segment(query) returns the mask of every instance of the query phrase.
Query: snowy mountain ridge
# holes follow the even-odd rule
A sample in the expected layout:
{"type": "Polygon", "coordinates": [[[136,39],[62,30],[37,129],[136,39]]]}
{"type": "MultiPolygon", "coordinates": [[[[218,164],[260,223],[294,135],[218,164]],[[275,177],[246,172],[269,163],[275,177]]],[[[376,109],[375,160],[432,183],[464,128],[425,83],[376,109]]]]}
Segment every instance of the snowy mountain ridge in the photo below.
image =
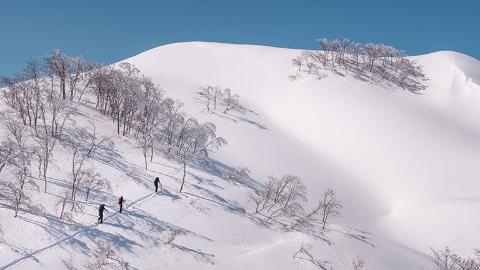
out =
{"type": "MultiPolygon", "coordinates": [[[[181,101],[187,114],[216,125],[218,134],[227,140],[228,144],[212,154],[213,168],[189,167],[184,193],[178,193],[182,172],[182,165],[158,154],[144,170],[142,154],[133,138],[115,135],[115,124],[95,109],[94,101],[78,106],[73,120],[87,129],[94,122],[100,134],[111,138],[112,144],[102,150],[96,162],[103,176],[110,180],[111,193],[93,192],[91,201],[85,203],[85,213],[76,217],[78,224],[65,224],[47,211],[37,209],[21,212],[19,218],[13,218],[12,210],[5,205],[0,205],[0,213],[4,242],[0,242],[0,269],[65,269],[62,261],[72,257],[77,266],[86,263],[100,240],[117,244],[126,269],[352,269],[352,262],[358,255],[365,259],[367,269],[433,269],[429,247],[439,248],[448,245],[464,254],[470,254],[480,241],[476,228],[480,227],[480,217],[474,215],[480,208],[478,173],[480,124],[478,103],[480,99],[480,61],[461,54],[447,51],[412,57],[422,66],[428,78],[425,90],[418,94],[361,81],[349,75],[341,76],[328,70],[322,80],[302,73],[293,81],[290,76],[296,72],[291,61],[302,51],[261,46],[195,42],[162,45],[121,62],[131,63],[162,88],[166,95],[181,101]],[[342,215],[325,229],[309,233],[283,231],[281,227],[267,226],[255,212],[255,205],[248,195],[260,189],[267,175],[281,176],[287,174],[295,175],[303,180],[308,190],[309,208],[314,206],[326,188],[334,189],[343,205],[342,215]],[[199,88],[208,85],[229,88],[240,97],[240,103],[248,110],[223,114],[221,110],[209,112],[199,98],[199,88]],[[224,179],[223,172],[230,167],[247,167],[250,172],[250,180],[235,184],[224,179]],[[96,206],[104,201],[110,209],[104,225],[95,225],[96,206]],[[127,200],[126,213],[116,214],[116,200],[122,194],[127,200]],[[163,192],[157,196],[151,191],[154,176],[162,178],[163,192]],[[180,231],[173,244],[164,244],[174,231],[180,231]],[[304,244],[312,258],[304,253],[293,256],[304,244]]],[[[61,193],[69,176],[66,169],[71,153],[59,149],[51,178],[52,194],[33,195],[42,208],[55,209],[51,197],[61,193]]]]}

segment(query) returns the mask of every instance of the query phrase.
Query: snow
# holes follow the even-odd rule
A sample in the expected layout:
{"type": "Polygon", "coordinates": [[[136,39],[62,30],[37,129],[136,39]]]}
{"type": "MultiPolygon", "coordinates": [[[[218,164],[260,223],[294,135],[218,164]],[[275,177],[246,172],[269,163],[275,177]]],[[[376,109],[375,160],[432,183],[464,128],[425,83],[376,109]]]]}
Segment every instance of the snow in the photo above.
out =
{"type": "MultiPolygon", "coordinates": [[[[0,205],[0,221],[6,243],[0,243],[0,269],[64,269],[61,260],[72,256],[76,263],[85,264],[98,240],[107,239],[118,244],[129,269],[320,269],[313,262],[291,258],[303,243],[312,245],[311,253],[324,269],[351,269],[351,260],[359,255],[365,259],[368,269],[432,269],[428,248],[448,245],[461,253],[469,254],[480,242],[480,215],[479,174],[480,136],[480,61],[452,51],[412,57],[422,65],[429,79],[427,89],[420,94],[380,86],[326,72],[327,77],[320,80],[304,75],[295,80],[288,79],[295,71],[290,62],[301,51],[250,45],[236,45],[200,42],[188,42],[161,46],[125,60],[133,64],[162,87],[166,95],[182,100],[189,115],[216,123],[219,134],[229,143],[213,155],[218,170],[225,166],[248,167],[254,181],[235,185],[222,179],[217,171],[190,167],[184,194],[178,193],[182,165],[157,156],[147,172],[143,168],[143,159],[133,140],[115,135],[112,140],[114,144],[103,152],[103,159],[96,163],[102,174],[112,182],[111,194],[93,194],[92,202],[86,203],[86,213],[78,218],[82,225],[71,228],[58,221],[55,213],[32,211],[14,219],[11,209],[0,205]],[[247,194],[258,189],[266,176],[273,175],[291,174],[301,177],[308,187],[309,203],[314,206],[325,188],[334,188],[344,205],[344,214],[325,230],[309,234],[283,231],[279,228],[264,226],[247,194]],[[198,99],[199,86],[218,85],[239,94],[241,104],[251,111],[244,114],[209,113],[198,99]],[[109,210],[105,224],[95,225],[98,202],[105,202],[109,210]],[[174,227],[186,231],[171,245],[162,244],[174,227]],[[165,190],[160,194],[152,194],[154,176],[160,176],[165,190]],[[127,206],[123,214],[116,213],[116,197],[125,196],[127,206]]],[[[68,176],[69,153],[65,151],[55,156],[57,168],[51,170],[51,194],[35,194],[36,204],[53,210],[52,194],[59,194],[68,176]]],[[[107,137],[114,134],[114,124],[94,110],[91,104],[79,107],[81,114],[75,116],[76,122],[87,127],[93,121],[107,137]]]]}

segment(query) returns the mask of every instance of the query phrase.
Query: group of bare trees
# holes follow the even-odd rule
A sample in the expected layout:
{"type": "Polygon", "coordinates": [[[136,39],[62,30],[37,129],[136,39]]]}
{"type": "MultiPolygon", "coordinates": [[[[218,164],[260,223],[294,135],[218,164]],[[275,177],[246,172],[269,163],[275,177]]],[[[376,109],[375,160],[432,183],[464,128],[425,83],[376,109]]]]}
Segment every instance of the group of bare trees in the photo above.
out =
{"type": "Polygon", "coordinates": [[[2,192],[0,192],[0,200],[2,198],[10,203],[13,206],[15,218],[17,216],[20,206],[28,202],[30,198],[25,191],[28,187],[38,188],[35,182],[29,177],[31,173],[31,166],[33,150],[28,144],[27,137],[28,139],[27,131],[22,122],[12,118],[8,118],[7,114],[7,119],[3,121],[4,126],[6,127],[7,137],[0,139],[0,173],[5,168],[10,171],[12,177],[5,179],[7,180],[0,181],[2,192]]]}
{"type": "Polygon", "coordinates": [[[433,254],[433,261],[437,270],[480,270],[480,250],[475,250],[473,257],[463,257],[457,254],[449,248],[445,247],[444,249],[440,250],[431,249],[433,254]]]}
{"type": "MultiPolygon", "coordinates": [[[[1,181],[2,187],[7,190],[2,196],[14,206],[16,217],[20,206],[28,201],[29,197],[25,190],[28,185],[39,190],[33,178],[35,177],[31,170],[34,162],[36,163],[39,179],[43,179],[44,185],[43,190],[47,193],[48,171],[54,159],[54,154],[61,143],[73,149],[72,177],[73,181],[70,202],[74,201],[80,175],[86,179],[96,178],[91,185],[98,187],[98,177],[90,170],[82,170],[83,162],[92,156],[96,146],[96,135],[88,136],[88,132],[74,136],[66,136],[66,131],[73,132],[78,129],[72,124],[70,117],[76,102],[81,102],[83,94],[88,89],[93,77],[95,64],[88,63],[80,58],[67,56],[58,50],[54,50],[51,54],[44,57],[43,62],[32,60],[28,61],[26,67],[19,73],[15,75],[2,77],[3,88],[1,94],[7,109],[2,111],[3,123],[6,127],[7,134],[6,138],[0,138],[0,173],[7,166],[13,176],[1,181]],[[92,140],[95,146],[88,149],[88,154],[84,154],[84,147],[89,146],[92,140]],[[81,139],[89,139],[88,143],[84,143],[81,139]]],[[[83,186],[88,194],[92,188],[83,186]]],[[[63,205],[61,216],[65,205],[63,205]]],[[[85,185],[89,182],[85,181],[85,185]]]]}
{"type": "MultiPolygon", "coordinates": [[[[5,87],[1,94],[8,109],[3,112],[9,134],[7,139],[0,139],[0,172],[6,167],[16,171],[12,174],[19,179],[7,183],[2,187],[7,191],[3,197],[15,205],[15,216],[20,205],[29,199],[24,191],[25,183],[34,177],[31,171],[32,163],[36,163],[39,179],[43,179],[44,185],[43,190],[47,193],[48,181],[48,170],[51,166],[56,151],[62,146],[72,154],[69,195],[65,194],[60,195],[57,204],[61,208],[60,217],[64,216],[66,205],[70,205],[72,211],[78,206],[76,196],[79,190],[85,191],[85,200],[88,200],[91,190],[107,187],[107,181],[98,174],[90,163],[99,147],[109,139],[97,137],[95,125],[92,131],[77,126],[71,117],[86,93],[93,93],[88,98],[96,97],[96,106],[100,113],[111,118],[116,124],[116,131],[119,135],[130,136],[137,140],[143,154],[146,170],[148,166],[148,160],[152,161],[157,149],[183,165],[183,174],[180,193],[184,188],[188,164],[201,162],[208,158],[208,150],[226,145],[226,140],[216,135],[216,128],[214,124],[201,122],[194,118],[187,116],[182,110],[183,104],[170,98],[163,96],[161,90],[150,78],[143,76],[135,66],[127,63],[102,67],[94,63],[89,63],[81,58],[68,56],[55,49],[40,62],[31,59],[18,75],[2,77],[2,82],[5,87]]],[[[218,97],[226,112],[238,108],[238,97],[226,89],[221,91],[218,97]]]]}
{"type": "Polygon", "coordinates": [[[371,43],[365,44],[356,42],[352,42],[347,39],[339,40],[338,39],[330,40],[323,38],[318,40],[323,50],[321,51],[304,51],[292,60],[292,64],[297,67],[299,72],[305,72],[321,78],[325,76],[321,70],[331,70],[337,72],[351,73],[356,77],[362,80],[376,82],[384,81],[400,87],[412,92],[419,92],[425,88],[424,84],[427,79],[422,68],[414,60],[408,59],[405,52],[388,45],[371,43]]]}
{"type": "Polygon", "coordinates": [[[261,195],[250,194],[256,205],[255,212],[273,220],[278,220],[282,218],[286,218],[290,224],[290,229],[295,230],[310,227],[320,222],[323,230],[330,219],[341,215],[342,203],[337,200],[335,192],[329,189],[324,192],[316,207],[313,210],[305,211],[304,206],[307,201],[307,189],[300,178],[292,175],[285,175],[280,178],[272,176],[268,176],[265,184],[265,188],[261,195]]]}
{"type": "MultiPolygon", "coordinates": [[[[183,104],[162,95],[162,91],[147,77],[143,76],[136,67],[128,63],[122,63],[117,66],[112,66],[99,69],[95,74],[91,86],[97,98],[97,107],[103,115],[110,116],[117,125],[117,134],[132,135],[137,139],[144,158],[145,169],[148,169],[148,160],[152,161],[156,149],[160,150],[169,156],[179,161],[183,166],[183,174],[182,181],[179,191],[182,191],[185,183],[186,169],[189,163],[204,160],[208,155],[208,149],[220,147],[226,143],[224,139],[216,135],[216,126],[212,123],[203,123],[192,117],[188,117],[181,109],[183,104]]],[[[231,94],[229,90],[218,94],[219,99],[226,93],[230,97],[221,99],[226,105],[225,112],[236,107],[238,96],[231,94]]]]}
{"type": "Polygon", "coordinates": [[[213,111],[217,110],[217,103],[223,106],[222,112],[226,113],[230,111],[242,111],[245,109],[240,105],[239,100],[239,95],[234,93],[228,88],[223,89],[218,86],[214,87],[209,85],[210,86],[202,87],[200,88],[199,95],[202,99],[208,111],[213,111]]]}

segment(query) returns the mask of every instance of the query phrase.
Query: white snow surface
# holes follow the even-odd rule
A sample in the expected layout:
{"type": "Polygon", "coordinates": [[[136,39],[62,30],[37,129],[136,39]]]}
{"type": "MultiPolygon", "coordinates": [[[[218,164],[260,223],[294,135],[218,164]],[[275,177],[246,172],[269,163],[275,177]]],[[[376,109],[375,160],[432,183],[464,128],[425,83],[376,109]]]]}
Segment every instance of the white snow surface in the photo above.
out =
{"type": "MultiPolygon", "coordinates": [[[[95,110],[92,104],[82,105],[75,119],[80,125],[94,122],[104,135],[113,135],[113,144],[96,165],[112,184],[111,194],[95,194],[85,207],[86,213],[75,218],[84,225],[69,227],[58,220],[55,213],[38,210],[19,213],[19,218],[14,218],[10,208],[0,204],[0,224],[4,232],[4,242],[0,242],[0,269],[65,269],[61,260],[71,257],[80,266],[90,259],[92,250],[98,241],[107,239],[119,245],[128,269],[351,269],[351,260],[358,255],[366,259],[367,269],[380,270],[432,269],[429,247],[440,248],[447,245],[463,254],[470,254],[473,248],[480,248],[480,129],[480,61],[459,53],[446,51],[413,57],[422,66],[429,79],[427,88],[420,94],[360,81],[348,75],[344,77],[330,72],[321,80],[305,75],[295,80],[288,79],[295,71],[290,61],[302,51],[251,45],[238,45],[198,42],[187,42],[161,46],[125,60],[133,64],[162,87],[166,95],[181,100],[188,115],[216,124],[219,135],[227,139],[228,145],[213,153],[216,169],[190,168],[184,193],[178,194],[181,165],[157,155],[149,170],[145,171],[141,154],[133,139],[115,135],[115,124],[95,110]],[[314,206],[325,188],[333,188],[344,205],[343,215],[322,231],[308,234],[264,226],[254,213],[254,206],[247,194],[259,189],[266,176],[291,174],[301,177],[308,188],[309,205],[314,206]],[[199,87],[208,85],[227,87],[240,95],[240,103],[250,110],[245,113],[208,112],[198,98],[199,87]],[[232,166],[244,166],[251,170],[252,181],[233,184],[219,177],[223,169],[232,166]],[[302,244],[310,244],[317,264],[292,257],[302,244]],[[110,207],[105,224],[95,226],[98,202],[104,202],[110,207]],[[177,237],[174,245],[162,244],[172,228],[181,228],[188,233],[177,237]],[[116,198],[121,195],[127,199],[127,208],[124,214],[116,213],[116,198]],[[152,193],[152,179],[161,176],[164,192],[156,195],[152,193]]],[[[50,193],[34,195],[34,204],[53,210],[53,197],[62,191],[68,178],[69,152],[60,151],[55,157],[57,167],[51,170],[50,193]]]]}

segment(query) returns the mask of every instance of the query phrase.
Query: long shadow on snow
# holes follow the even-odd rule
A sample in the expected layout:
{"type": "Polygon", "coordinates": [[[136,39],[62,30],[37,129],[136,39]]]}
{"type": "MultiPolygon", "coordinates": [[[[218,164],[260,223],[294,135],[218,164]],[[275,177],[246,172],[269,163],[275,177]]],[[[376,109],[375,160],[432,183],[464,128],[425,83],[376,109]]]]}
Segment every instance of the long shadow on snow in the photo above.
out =
{"type": "MultiPolygon", "coordinates": [[[[210,157],[206,162],[192,163],[189,166],[200,171],[217,176],[221,179],[223,179],[224,174],[234,168],[216,159],[210,157]]],[[[238,179],[237,183],[240,185],[250,189],[258,194],[262,192],[262,186],[259,182],[249,177],[247,178],[238,179]]],[[[197,176],[196,179],[200,179],[206,182],[210,182],[213,180],[208,180],[201,178],[197,176]]],[[[228,180],[223,180],[226,181],[228,180]]]]}
{"type": "Polygon", "coordinates": [[[184,246],[173,243],[169,245],[173,246],[172,247],[177,249],[183,252],[191,255],[194,259],[213,265],[215,264],[213,260],[214,256],[215,255],[211,254],[205,253],[199,250],[192,249],[184,246]]]}

